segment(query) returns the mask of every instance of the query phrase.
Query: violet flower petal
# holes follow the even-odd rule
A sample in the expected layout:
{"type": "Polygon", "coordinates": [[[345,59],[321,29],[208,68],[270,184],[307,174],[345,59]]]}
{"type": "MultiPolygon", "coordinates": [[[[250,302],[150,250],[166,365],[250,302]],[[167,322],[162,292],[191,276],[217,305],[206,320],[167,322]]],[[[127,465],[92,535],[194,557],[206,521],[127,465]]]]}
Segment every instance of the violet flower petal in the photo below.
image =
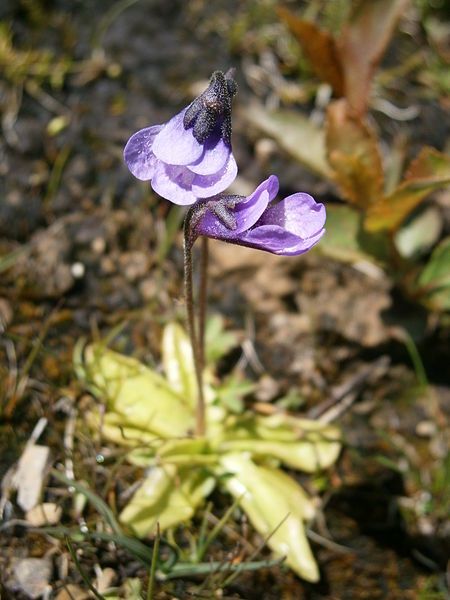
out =
{"type": "Polygon", "coordinates": [[[279,189],[279,182],[276,176],[272,175],[261,183],[251,195],[247,197],[237,204],[234,213],[236,219],[237,227],[233,231],[234,235],[247,230],[255,224],[265,212],[269,203],[276,197],[279,189]]]}
{"type": "Polygon", "coordinates": [[[192,192],[198,199],[211,197],[218,194],[226,189],[235,179],[238,171],[236,162],[233,155],[231,152],[227,161],[220,171],[211,175],[194,175],[194,178],[192,182],[192,192]]]}
{"type": "Polygon", "coordinates": [[[153,153],[152,148],[155,138],[162,129],[164,125],[156,125],[142,129],[131,136],[124,149],[124,159],[131,173],[137,178],[143,181],[148,181],[153,177],[155,164],[155,157],[153,153]]]}
{"type": "Polygon", "coordinates": [[[231,147],[220,137],[213,140],[207,140],[204,145],[204,152],[198,160],[192,163],[189,163],[189,169],[197,175],[211,175],[216,173],[222,169],[227,162],[231,153],[231,147]]]}
{"type": "Polygon", "coordinates": [[[313,236],[324,227],[326,216],[326,211],[324,205],[315,201],[313,197],[305,193],[296,193],[286,198],[268,209],[264,214],[261,220],[261,225],[278,225],[289,232],[294,234],[301,238],[306,239],[313,236]]]}
{"type": "Polygon", "coordinates": [[[274,254],[287,256],[298,255],[307,252],[318,242],[325,232],[325,229],[320,230],[313,236],[307,239],[303,239],[277,225],[263,225],[255,228],[241,235],[235,242],[245,246],[270,252],[274,254]]]}
{"type": "Polygon", "coordinates": [[[236,220],[236,229],[229,229],[211,210],[205,213],[198,226],[199,234],[214,238],[225,239],[229,239],[233,238],[238,234],[246,230],[255,224],[267,208],[269,202],[276,196],[279,187],[278,178],[273,175],[261,183],[251,195],[238,202],[232,212],[236,220]]]}
{"type": "Polygon", "coordinates": [[[153,152],[157,159],[171,165],[185,165],[197,161],[203,153],[204,145],[198,142],[194,137],[191,129],[187,130],[184,127],[183,120],[186,109],[184,109],[164,125],[162,129],[155,138],[153,145],[153,152]]]}
{"type": "Polygon", "coordinates": [[[156,193],[178,205],[189,205],[193,204],[197,201],[197,197],[192,190],[192,181],[196,177],[188,168],[181,166],[170,165],[157,161],[155,167],[154,175],[151,182],[152,187],[156,193]]]}

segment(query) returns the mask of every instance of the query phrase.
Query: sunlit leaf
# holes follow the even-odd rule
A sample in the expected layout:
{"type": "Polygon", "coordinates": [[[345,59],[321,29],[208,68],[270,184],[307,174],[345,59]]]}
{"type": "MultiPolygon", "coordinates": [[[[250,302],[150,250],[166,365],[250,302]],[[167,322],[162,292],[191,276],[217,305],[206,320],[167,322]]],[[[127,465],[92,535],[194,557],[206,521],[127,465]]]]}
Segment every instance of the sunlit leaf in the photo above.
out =
{"type": "Polygon", "coordinates": [[[223,482],[225,488],[236,498],[255,528],[264,538],[268,538],[268,546],[279,555],[286,556],[286,562],[297,574],[309,581],[317,581],[319,577],[318,569],[307,540],[304,528],[304,521],[311,519],[314,515],[314,507],[304,492],[294,480],[280,470],[257,466],[245,453],[224,455],[221,466],[230,474],[223,482]]]}
{"type": "Polygon", "coordinates": [[[389,195],[369,208],[365,222],[365,226],[368,231],[377,231],[383,229],[396,230],[409,213],[427,196],[434,191],[450,184],[450,157],[430,147],[425,147],[411,165],[406,174],[404,181],[389,195]]]}
{"type": "Polygon", "coordinates": [[[130,527],[138,537],[143,537],[154,532],[157,521],[162,530],[175,526],[190,519],[194,514],[196,509],[214,488],[215,480],[209,473],[200,467],[191,467],[178,469],[173,463],[152,468],[149,474],[120,515],[120,521],[130,527]]]}
{"type": "Polygon", "coordinates": [[[241,111],[244,119],[264,134],[275,139],[280,147],[298,161],[314,172],[322,176],[329,177],[330,171],[326,157],[324,132],[310,120],[298,112],[286,110],[269,111],[254,103],[241,111]]]}
{"type": "Polygon", "coordinates": [[[326,141],[328,162],[333,169],[333,178],[345,199],[363,209],[379,201],[383,194],[383,170],[380,151],[375,133],[367,123],[353,113],[346,101],[342,99],[331,103],[328,108],[327,115],[326,141]]]}
{"type": "Polygon", "coordinates": [[[318,248],[319,252],[338,260],[351,263],[366,261],[374,262],[382,265],[389,259],[389,242],[387,236],[382,232],[370,234],[363,229],[363,214],[350,206],[327,204],[327,231],[318,248]]]}
{"type": "Polygon", "coordinates": [[[440,310],[450,310],[450,237],[446,237],[438,246],[434,251],[425,267],[421,273],[418,280],[418,285],[428,304],[433,308],[440,310]]]}
{"type": "Polygon", "coordinates": [[[165,374],[170,385],[184,400],[188,406],[194,408],[197,400],[197,386],[192,349],[189,338],[184,329],[178,323],[168,323],[164,329],[162,343],[162,358],[165,374]]]}
{"type": "Polygon", "coordinates": [[[148,427],[140,427],[136,425],[130,425],[127,420],[122,414],[109,411],[104,414],[99,410],[94,409],[83,416],[91,429],[102,434],[103,438],[115,443],[128,447],[133,447],[140,446],[148,448],[152,447],[160,440],[160,436],[148,429],[148,427]]]}
{"type": "Polygon", "coordinates": [[[325,425],[319,422],[290,416],[282,413],[268,417],[249,415],[247,419],[242,418],[236,421],[235,427],[228,430],[225,439],[221,445],[222,450],[228,452],[241,451],[263,459],[271,457],[279,460],[288,466],[311,473],[321,469],[327,468],[337,460],[341,447],[339,429],[331,425],[325,425]]]}
{"type": "Polygon", "coordinates": [[[395,244],[401,255],[407,258],[416,257],[426,252],[436,243],[440,236],[443,225],[441,214],[437,207],[430,206],[412,219],[396,232],[395,239],[395,244]]]}
{"type": "Polygon", "coordinates": [[[278,14],[298,40],[313,69],[319,78],[332,86],[336,95],[342,96],[344,91],[344,83],[341,64],[339,58],[339,54],[335,40],[331,34],[321,29],[311,22],[300,18],[284,7],[280,6],[277,10],[278,14]]]}
{"type": "Polygon", "coordinates": [[[98,398],[106,402],[107,410],[114,413],[123,419],[122,425],[145,430],[150,434],[167,438],[184,437],[194,424],[193,413],[183,398],[174,392],[164,378],[132,357],[123,356],[108,349],[102,344],[86,347],[83,364],[77,366],[78,375],[88,386],[98,398]]]}
{"type": "Polygon", "coordinates": [[[367,106],[373,74],[391,38],[398,20],[409,0],[360,0],[354,3],[354,9],[337,42],[342,66],[344,71],[345,89],[345,96],[352,107],[360,115],[365,114],[367,106]]]}

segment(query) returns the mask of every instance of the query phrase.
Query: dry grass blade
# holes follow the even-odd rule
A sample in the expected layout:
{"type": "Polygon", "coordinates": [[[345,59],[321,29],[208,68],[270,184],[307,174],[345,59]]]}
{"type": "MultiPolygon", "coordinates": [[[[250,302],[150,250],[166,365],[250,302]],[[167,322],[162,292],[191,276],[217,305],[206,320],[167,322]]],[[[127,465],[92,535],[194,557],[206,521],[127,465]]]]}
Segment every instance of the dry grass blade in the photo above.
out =
{"type": "Polygon", "coordinates": [[[105,600],[104,596],[100,594],[92,584],[88,576],[85,572],[80,563],[76,554],[76,552],[68,536],[65,536],[65,541],[72,559],[73,560],[78,571],[85,584],[98,600],[105,600]]]}
{"type": "Polygon", "coordinates": [[[70,487],[72,487],[78,492],[85,496],[102,516],[109,525],[115,534],[122,535],[122,529],[112,511],[102,499],[93,492],[78,482],[70,479],[57,471],[53,470],[51,473],[56,479],[70,487]]]}

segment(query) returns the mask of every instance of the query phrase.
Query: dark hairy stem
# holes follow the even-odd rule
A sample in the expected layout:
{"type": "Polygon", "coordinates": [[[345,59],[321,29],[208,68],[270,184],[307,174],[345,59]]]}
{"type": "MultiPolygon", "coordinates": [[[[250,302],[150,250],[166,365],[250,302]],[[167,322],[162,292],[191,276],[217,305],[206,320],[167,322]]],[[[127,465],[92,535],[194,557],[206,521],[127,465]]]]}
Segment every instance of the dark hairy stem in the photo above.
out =
{"type": "Polygon", "coordinates": [[[192,248],[195,238],[192,232],[191,223],[193,212],[188,212],[184,226],[184,288],[187,316],[188,331],[192,348],[198,391],[198,396],[196,416],[196,427],[195,431],[196,435],[201,436],[205,435],[205,403],[203,389],[203,385],[202,360],[199,343],[196,333],[193,288],[193,273],[192,248]]]}
{"type": "Polygon", "coordinates": [[[209,256],[208,247],[208,237],[202,237],[201,240],[200,276],[199,294],[198,301],[198,334],[199,358],[201,371],[203,372],[205,365],[205,333],[206,311],[208,287],[208,260],[209,256]]]}

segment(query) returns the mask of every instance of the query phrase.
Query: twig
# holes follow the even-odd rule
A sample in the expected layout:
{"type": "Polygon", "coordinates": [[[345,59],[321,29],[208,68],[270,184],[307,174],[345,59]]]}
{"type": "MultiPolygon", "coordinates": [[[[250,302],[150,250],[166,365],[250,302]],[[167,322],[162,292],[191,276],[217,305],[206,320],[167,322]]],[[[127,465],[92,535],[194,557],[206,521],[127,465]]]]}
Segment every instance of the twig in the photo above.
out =
{"type": "Polygon", "coordinates": [[[317,406],[310,409],[307,414],[307,418],[316,419],[323,423],[330,423],[347,411],[356,400],[360,392],[367,380],[372,380],[380,377],[385,374],[389,365],[389,358],[386,356],[382,356],[373,363],[363,367],[341,385],[336,387],[329,398],[317,406]]]}

